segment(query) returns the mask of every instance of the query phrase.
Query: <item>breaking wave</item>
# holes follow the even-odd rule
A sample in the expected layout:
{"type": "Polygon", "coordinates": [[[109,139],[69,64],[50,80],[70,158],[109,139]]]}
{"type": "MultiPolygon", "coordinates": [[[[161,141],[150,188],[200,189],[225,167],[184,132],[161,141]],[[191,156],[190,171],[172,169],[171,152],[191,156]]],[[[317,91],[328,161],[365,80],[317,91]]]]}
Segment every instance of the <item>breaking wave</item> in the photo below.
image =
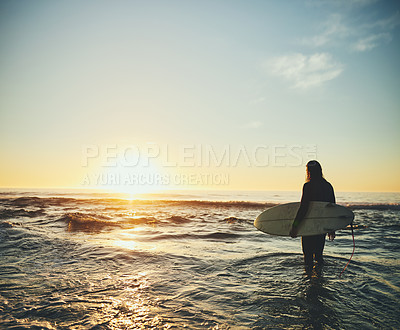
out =
{"type": "Polygon", "coordinates": [[[84,214],[78,212],[78,213],[67,214],[60,219],[60,220],[65,222],[67,225],[67,230],[71,232],[77,231],[81,231],[92,232],[101,231],[105,229],[110,228],[120,227],[120,224],[113,221],[109,219],[104,219],[104,217],[100,218],[95,216],[84,214]]]}
{"type": "MultiPolygon", "coordinates": [[[[118,198],[82,198],[60,197],[34,197],[28,197],[8,198],[0,197],[0,205],[14,207],[21,207],[14,216],[35,216],[41,215],[38,213],[29,213],[33,211],[28,211],[24,214],[23,208],[34,207],[44,209],[50,206],[65,206],[90,204],[91,205],[107,205],[114,208],[121,206],[137,206],[141,205],[145,206],[149,205],[160,206],[198,207],[229,208],[254,209],[263,209],[276,206],[283,203],[271,202],[235,201],[190,200],[144,199],[129,200],[118,198]]],[[[400,203],[353,203],[338,203],[353,210],[400,210],[400,203]]]]}

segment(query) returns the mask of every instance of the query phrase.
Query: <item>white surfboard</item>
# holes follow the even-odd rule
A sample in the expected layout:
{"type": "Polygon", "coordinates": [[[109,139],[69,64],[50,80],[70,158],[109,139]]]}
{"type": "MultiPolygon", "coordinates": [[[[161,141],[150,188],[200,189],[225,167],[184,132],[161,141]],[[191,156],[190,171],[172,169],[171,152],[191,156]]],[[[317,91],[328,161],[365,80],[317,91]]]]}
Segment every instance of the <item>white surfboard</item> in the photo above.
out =
{"type": "MultiPolygon", "coordinates": [[[[354,215],[352,211],[345,207],[333,203],[312,201],[305,217],[299,225],[298,236],[308,236],[322,234],[345,228],[353,221],[354,215]]],[[[288,236],[295,217],[300,206],[299,202],[283,204],[271,208],[261,213],[254,222],[254,226],[261,231],[273,235],[288,236]]]]}

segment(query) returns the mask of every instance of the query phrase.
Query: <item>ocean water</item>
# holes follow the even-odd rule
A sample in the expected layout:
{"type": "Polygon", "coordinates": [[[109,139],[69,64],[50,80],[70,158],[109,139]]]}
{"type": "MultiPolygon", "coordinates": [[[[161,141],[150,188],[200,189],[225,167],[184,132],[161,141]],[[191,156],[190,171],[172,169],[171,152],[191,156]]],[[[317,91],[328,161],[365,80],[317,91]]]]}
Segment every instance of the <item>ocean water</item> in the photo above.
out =
{"type": "Polygon", "coordinates": [[[9,329],[170,329],[295,329],[400,329],[400,193],[337,193],[337,203],[350,207],[355,213],[355,254],[344,274],[339,277],[351,254],[353,246],[351,229],[338,231],[336,239],[325,246],[325,266],[307,272],[303,265],[300,239],[270,236],[254,229],[253,222],[260,212],[276,204],[299,200],[300,192],[171,192],[134,199],[119,195],[74,191],[27,191],[1,190],[0,195],[0,328],[9,329]]]}

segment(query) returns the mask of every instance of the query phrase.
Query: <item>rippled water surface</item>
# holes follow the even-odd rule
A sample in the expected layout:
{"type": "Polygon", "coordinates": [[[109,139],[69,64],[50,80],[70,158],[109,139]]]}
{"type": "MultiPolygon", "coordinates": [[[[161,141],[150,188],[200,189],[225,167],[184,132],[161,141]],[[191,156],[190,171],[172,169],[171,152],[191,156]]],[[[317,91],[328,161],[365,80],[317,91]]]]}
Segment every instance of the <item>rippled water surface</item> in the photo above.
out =
{"type": "Polygon", "coordinates": [[[98,329],[171,328],[304,328],[351,329],[400,328],[400,219],[399,194],[337,194],[338,202],[351,208],[355,214],[355,230],[356,252],[346,271],[338,278],[352,252],[351,230],[338,231],[336,241],[326,243],[325,252],[326,266],[308,272],[303,267],[300,239],[270,236],[256,230],[252,223],[260,212],[278,203],[296,201],[300,196],[291,192],[188,194],[155,196],[158,200],[129,200],[109,195],[72,193],[3,191],[0,195],[0,328],[98,329]]]}

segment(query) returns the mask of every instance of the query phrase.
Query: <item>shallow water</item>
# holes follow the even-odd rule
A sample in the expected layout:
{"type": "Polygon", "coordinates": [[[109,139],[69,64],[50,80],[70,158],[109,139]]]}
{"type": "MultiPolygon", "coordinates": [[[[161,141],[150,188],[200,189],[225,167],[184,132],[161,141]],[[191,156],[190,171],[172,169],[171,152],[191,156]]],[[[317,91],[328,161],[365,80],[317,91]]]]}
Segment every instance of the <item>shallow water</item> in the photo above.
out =
{"type": "Polygon", "coordinates": [[[354,209],[356,253],[343,275],[338,277],[352,252],[351,230],[338,231],[336,239],[325,244],[325,266],[306,271],[302,262],[300,239],[270,236],[256,230],[252,223],[261,211],[278,203],[297,200],[299,194],[289,192],[184,194],[164,195],[162,200],[128,200],[107,195],[58,192],[26,192],[4,191],[0,194],[0,328],[90,329],[165,328],[280,328],[324,328],[331,329],[356,328],[400,328],[400,238],[400,194],[337,194],[338,202],[354,209]]]}

